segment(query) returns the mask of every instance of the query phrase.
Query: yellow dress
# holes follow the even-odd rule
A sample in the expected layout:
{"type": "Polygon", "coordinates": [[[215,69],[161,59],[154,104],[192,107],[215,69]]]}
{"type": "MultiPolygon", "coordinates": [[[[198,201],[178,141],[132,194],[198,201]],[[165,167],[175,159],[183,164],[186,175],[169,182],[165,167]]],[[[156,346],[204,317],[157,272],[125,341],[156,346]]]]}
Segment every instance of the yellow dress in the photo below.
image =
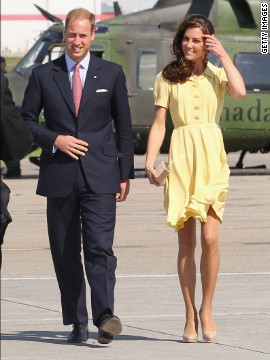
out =
{"type": "Polygon", "coordinates": [[[167,223],[177,230],[184,227],[184,223],[188,218],[193,217],[203,222],[207,221],[207,213],[211,205],[221,222],[223,217],[226,195],[229,185],[229,177],[230,171],[227,163],[222,134],[219,126],[219,122],[224,102],[225,86],[228,81],[224,69],[219,68],[208,62],[206,69],[198,78],[191,77],[183,83],[174,84],[164,79],[161,73],[157,75],[154,88],[155,105],[167,108],[170,112],[174,127],[171,139],[169,157],[170,173],[166,181],[164,192],[164,203],[167,216],[167,223]]]}

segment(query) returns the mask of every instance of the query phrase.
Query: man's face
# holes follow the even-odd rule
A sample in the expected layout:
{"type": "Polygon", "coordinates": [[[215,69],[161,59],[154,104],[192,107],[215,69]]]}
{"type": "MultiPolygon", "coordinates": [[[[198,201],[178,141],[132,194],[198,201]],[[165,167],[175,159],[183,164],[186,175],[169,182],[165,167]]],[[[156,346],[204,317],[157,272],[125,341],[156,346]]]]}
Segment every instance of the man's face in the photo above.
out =
{"type": "Polygon", "coordinates": [[[90,48],[92,40],[94,40],[94,32],[88,19],[75,19],[70,21],[67,28],[64,33],[67,53],[73,61],[79,62],[86,56],[90,48]]]}

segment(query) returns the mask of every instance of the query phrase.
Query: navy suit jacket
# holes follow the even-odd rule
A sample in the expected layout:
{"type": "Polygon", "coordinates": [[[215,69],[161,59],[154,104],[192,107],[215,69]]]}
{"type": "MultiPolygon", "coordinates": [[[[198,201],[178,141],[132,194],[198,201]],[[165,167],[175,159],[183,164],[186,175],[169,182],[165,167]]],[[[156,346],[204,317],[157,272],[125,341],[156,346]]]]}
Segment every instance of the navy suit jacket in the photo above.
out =
{"type": "Polygon", "coordinates": [[[81,157],[81,161],[87,181],[94,192],[98,194],[115,193],[120,190],[120,180],[134,178],[134,159],[132,135],[132,129],[125,77],[121,66],[101,59],[92,54],[85,82],[78,117],[76,117],[74,104],[64,55],[57,59],[34,69],[29,80],[22,106],[22,115],[32,132],[35,143],[43,149],[40,160],[40,172],[37,190],[37,194],[49,197],[63,197],[68,195],[72,192],[76,179],[76,169],[78,162],[60,150],[52,153],[54,143],[58,135],[71,135],[88,143],[89,147],[85,156],[81,157]],[[46,127],[39,126],[38,118],[43,108],[46,127]]]}
{"type": "MultiPolygon", "coordinates": [[[[23,120],[18,109],[17,109],[13,100],[12,94],[8,86],[9,85],[8,80],[2,73],[1,76],[1,128],[1,160],[7,161],[18,160],[22,159],[27,153],[33,141],[31,132],[29,130],[23,120]]],[[[0,181],[1,195],[1,233],[0,242],[2,245],[5,232],[7,226],[12,220],[8,210],[8,207],[10,191],[7,185],[2,180],[0,181]]]]}
{"type": "Polygon", "coordinates": [[[33,141],[31,133],[25,124],[22,118],[19,110],[17,109],[13,100],[12,94],[8,86],[9,85],[8,80],[2,73],[1,75],[1,159],[5,161],[19,160],[23,158],[27,153],[33,141]]]}

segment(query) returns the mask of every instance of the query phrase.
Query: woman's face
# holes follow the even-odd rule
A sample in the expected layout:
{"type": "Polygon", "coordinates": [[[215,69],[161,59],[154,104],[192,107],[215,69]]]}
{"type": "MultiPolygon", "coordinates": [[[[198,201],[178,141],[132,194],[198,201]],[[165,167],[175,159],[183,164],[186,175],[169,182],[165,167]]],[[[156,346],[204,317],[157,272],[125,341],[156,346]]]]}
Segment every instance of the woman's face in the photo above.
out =
{"type": "Polygon", "coordinates": [[[188,28],[185,32],[183,37],[182,44],[182,48],[184,55],[186,59],[195,63],[198,63],[203,61],[205,57],[206,48],[204,39],[202,37],[203,33],[201,29],[199,28],[188,28]]]}

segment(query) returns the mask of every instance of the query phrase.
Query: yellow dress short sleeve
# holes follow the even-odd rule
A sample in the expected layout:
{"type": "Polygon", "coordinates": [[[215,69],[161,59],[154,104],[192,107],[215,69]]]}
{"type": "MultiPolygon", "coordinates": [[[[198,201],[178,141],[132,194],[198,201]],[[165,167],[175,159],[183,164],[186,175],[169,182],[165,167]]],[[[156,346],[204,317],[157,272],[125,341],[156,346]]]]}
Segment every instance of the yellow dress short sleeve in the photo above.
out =
{"type": "Polygon", "coordinates": [[[154,95],[155,105],[163,107],[168,109],[169,107],[169,89],[170,85],[169,84],[163,77],[161,71],[156,77],[156,78],[154,86],[154,95]]]}
{"type": "Polygon", "coordinates": [[[222,91],[226,91],[225,88],[228,81],[226,73],[224,69],[225,68],[216,68],[217,70],[216,75],[218,78],[220,82],[220,84],[222,91]]]}

